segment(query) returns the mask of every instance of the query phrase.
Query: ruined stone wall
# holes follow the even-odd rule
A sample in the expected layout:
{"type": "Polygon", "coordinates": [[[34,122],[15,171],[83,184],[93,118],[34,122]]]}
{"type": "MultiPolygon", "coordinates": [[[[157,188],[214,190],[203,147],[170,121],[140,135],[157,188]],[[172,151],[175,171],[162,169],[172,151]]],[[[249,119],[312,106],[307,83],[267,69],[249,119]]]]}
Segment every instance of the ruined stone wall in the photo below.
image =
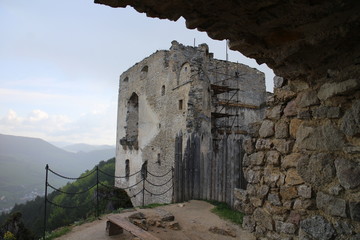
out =
{"type": "MultiPolygon", "coordinates": [[[[173,165],[174,147],[174,137],[178,131],[186,128],[186,111],[178,109],[178,101],[182,100],[184,105],[187,105],[189,86],[185,85],[175,91],[172,90],[177,86],[177,75],[174,69],[174,58],[170,55],[168,51],[158,51],[134,66],[121,75],[120,80],[118,111],[117,146],[116,159],[116,176],[125,176],[126,160],[129,159],[130,175],[139,171],[144,163],[147,162],[148,170],[154,174],[161,175],[171,169],[173,165]],[[129,99],[134,92],[138,95],[139,113],[137,146],[126,139],[127,134],[127,118],[129,109],[129,99]]],[[[156,202],[170,202],[172,198],[172,190],[166,194],[158,197],[145,193],[145,204],[156,202]]],[[[128,187],[140,182],[142,178],[141,173],[126,179],[117,179],[116,186],[121,187],[128,187]]],[[[127,190],[130,197],[142,190],[142,183],[127,190]]],[[[131,199],[134,205],[138,205],[142,204],[142,193],[131,199]]],[[[148,175],[148,180],[158,185],[158,181],[163,182],[168,179],[160,179],[154,178],[148,175]]],[[[146,186],[148,190],[156,193],[156,189],[151,186],[146,186]]],[[[172,186],[170,181],[164,188],[172,186]]]]}
{"type": "Polygon", "coordinates": [[[182,156],[176,159],[176,168],[182,168],[183,173],[178,173],[177,179],[181,182],[176,188],[175,201],[182,201],[192,199],[206,199],[226,202],[232,206],[234,202],[233,189],[241,185],[242,178],[240,169],[243,152],[241,146],[242,139],[247,132],[247,124],[261,120],[263,116],[263,107],[265,99],[265,79],[264,74],[257,70],[241,64],[218,60],[213,58],[206,45],[200,45],[199,49],[205,54],[202,58],[194,57],[188,61],[193,73],[189,96],[186,134],[182,136],[182,152],[177,153],[182,156]]]}
{"type": "Polygon", "coordinates": [[[237,199],[236,204],[237,209],[247,214],[243,223],[244,228],[255,233],[260,239],[360,239],[360,92],[359,67],[354,66],[338,71],[329,71],[323,78],[311,83],[296,79],[290,81],[276,76],[275,83],[274,96],[267,101],[269,105],[264,119],[250,137],[245,140],[243,146],[246,153],[243,160],[244,171],[248,184],[246,189],[235,189],[234,193],[237,199]]]}
{"type": "MultiPolygon", "coordinates": [[[[261,120],[263,113],[262,108],[265,96],[265,87],[264,74],[245,65],[214,59],[206,44],[202,44],[197,47],[185,46],[174,41],[169,51],[159,51],[138,63],[122,74],[120,78],[117,139],[116,168],[116,176],[129,176],[123,179],[117,179],[116,186],[129,189],[127,191],[135,206],[143,203],[143,193],[133,196],[142,190],[142,174],[132,175],[140,170],[145,163],[149,172],[156,175],[163,175],[176,165],[175,160],[186,164],[181,182],[182,191],[187,191],[186,200],[196,198],[220,200],[233,204],[233,188],[239,186],[240,170],[241,158],[241,140],[246,132],[246,125],[251,122],[261,120]],[[229,87],[232,91],[218,94],[214,94],[213,85],[229,87]],[[214,117],[214,113],[228,115],[225,119],[214,117]],[[176,137],[181,135],[181,143],[175,142],[176,137]],[[232,103],[241,103],[241,106],[229,104],[228,100],[232,103]],[[175,144],[181,146],[176,149],[175,144]]],[[[170,202],[174,199],[172,189],[164,195],[156,195],[171,187],[172,181],[165,185],[160,187],[145,183],[146,190],[144,198],[144,204],[170,202]]],[[[160,185],[172,178],[170,174],[162,178],[157,178],[148,173],[147,180],[156,185],[160,185]]]]}
{"type": "MultiPolygon", "coordinates": [[[[121,75],[120,80],[118,107],[117,145],[116,160],[116,176],[126,176],[126,164],[128,159],[130,169],[129,173],[130,177],[125,179],[117,179],[116,186],[126,188],[140,182],[142,178],[140,173],[134,176],[130,176],[139,171],[145,162],[150,173],[157,175],[162,175],[172,169],[174,165],[175,147],[175,138],[178,133],[183,133],[185,142],[190,133],[187,129],[192,127],[187,122],[189,112],[188,108],[191,97],[189,93],[196,75],[189,63],[192,58],[200,58],[207,57],[206,53],[196,48],[186,47],[174,41],[169,51],[159,51],[146,58],[132,67],[121,75]],[[138,96],[138,129],[129,133],[129,126],[132,130],[135,124],[128,118],[133,116],[134,105],[131,100],[134,93],[138,96]],[[134,132],[139,134],[134,140],[134,132]]],[[[172,202],[172,189],[163,195],[156,195],[171,187],[173,181],[169,181],[166,185],[159,187],[146,183],[146,188],[144,204],[172,202]]],[[[161,185],[172,177],[171,173],[161,179],[148,174],[147,178],[152,184],[161,185]]],[[[141,183],[127,190],[130,197],[141,191],[143,185],[141,183]]],[[[142,204],[143,198],[142,192],[131,199],[135,206],[142,204]]]]}

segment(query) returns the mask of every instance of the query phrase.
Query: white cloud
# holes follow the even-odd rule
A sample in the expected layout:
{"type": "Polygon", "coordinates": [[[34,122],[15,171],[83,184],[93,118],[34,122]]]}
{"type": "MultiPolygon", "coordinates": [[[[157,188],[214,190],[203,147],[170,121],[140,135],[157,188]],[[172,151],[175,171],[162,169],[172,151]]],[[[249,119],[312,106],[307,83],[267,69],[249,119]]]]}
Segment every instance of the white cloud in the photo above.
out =
{"type": "Polygon", "coordinates": [[[62,141],[72,143],[105,144],[115,145],[114,139],[116,134],[115,121],[114,111],[112,111],[111,106],[100,105],[95,108],[93,112],[87,113],[76,119],[71,119],[67,116],[63,115],[52,115],[39,109],[33,110],[25,116],[19,116],[14,110],[10,109],[5,116],[0,116],[0,133],[19,136],[36,137],[41,138],[47,141],[62,141]]]}
{"type": "Polygon", "coordinates": [[[29,115],[29,121],[32,122],[37,122],[49,119],[49,115],[45,112],[40,110],[33,110],[29,115]]]}
{"type": "Polygon", "coordinates": [[[56,100],[56,101],[63,100],[69,98],[69,96],[58,94],[49,94],[41,92],[28,90],[11,89],[7,88],[0,88],[0,98],[4,101],[6,101],[6,99],[10,99],[19,101],[20,102],[25,102],[28,100],[34,101],[39,100],[43,101],[56,100]]]}

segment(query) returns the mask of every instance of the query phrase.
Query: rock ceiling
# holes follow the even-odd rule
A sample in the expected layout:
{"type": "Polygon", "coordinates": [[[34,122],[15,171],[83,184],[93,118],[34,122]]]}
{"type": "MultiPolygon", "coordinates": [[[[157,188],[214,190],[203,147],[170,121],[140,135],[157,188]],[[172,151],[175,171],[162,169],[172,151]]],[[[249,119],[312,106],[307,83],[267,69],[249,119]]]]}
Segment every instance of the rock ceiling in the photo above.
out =
{"type": "Polygon", "coordinates": [[[360,1],[354,0],[266,0],[259,1],[239,0],[218,1],[213,0],[95,0],[95,2],[113,7],[120,7],[133,6],[137,11],[145,13],[150,17],[164,18],[175,21],[181,17],[185,19],[188,28],[207,32],[211,38],[221,40],[230,39],[230,48],[238,51],[249,57],[256,59],[259,64],[266,63],[277,75],[292,79],[299,78],[314,79],[326,75],[328,69],[335,70],[348,66],[360,64],[360,1]]]}

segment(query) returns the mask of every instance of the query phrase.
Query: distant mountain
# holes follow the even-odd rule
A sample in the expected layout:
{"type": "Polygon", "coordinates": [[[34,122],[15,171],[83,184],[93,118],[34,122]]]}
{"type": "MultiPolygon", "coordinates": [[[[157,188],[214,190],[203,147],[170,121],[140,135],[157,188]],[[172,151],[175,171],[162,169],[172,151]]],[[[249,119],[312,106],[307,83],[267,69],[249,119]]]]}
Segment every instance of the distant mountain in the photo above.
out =
{"type": "Polygon", "coordinates": [[[67,151],[76,153],[79,152],[89,152],[99,150],[109,150],[114,149],[114,146],[106,145],[91,145],[82,143],[78,143],[78,144],[67,145],[67,146],[61,148],[67,151]]]}
{"type": "MultiPolygon", "coordinates": [[[[0,171],[0,209],[11,207],[16,203],[24,202],[33,198],[37,195],[43,194],[45,182],[45,166],[49,163],[49,167],[60,174],[72,177],[76,177],[86,170],[91,168],[102,160],[106,160],[115,156],[115,148],[75,153],[66,151],[38,138],[23,137],[0,134],[0,162],[1,166],[0,171]]],[[[51,176],[58,187],[66,183],[64,180],[57,179],[54,175],[51,176]]]]}

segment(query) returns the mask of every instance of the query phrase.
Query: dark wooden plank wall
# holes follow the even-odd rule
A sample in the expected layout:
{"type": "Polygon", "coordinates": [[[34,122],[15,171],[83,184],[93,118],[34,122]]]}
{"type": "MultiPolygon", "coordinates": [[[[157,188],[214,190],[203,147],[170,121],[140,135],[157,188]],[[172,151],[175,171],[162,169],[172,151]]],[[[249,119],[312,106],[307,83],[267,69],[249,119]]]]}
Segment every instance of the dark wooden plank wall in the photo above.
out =
{"type": "Polygon", "coordinates": [[[242,173],[242,159],[244,154],[242,150],[242,140],[240,136],[230,135],[224,135],[216,144],[218,144],[218,151],[212,152],[212,146],[205,147],[208,151],[201,151],[201,142],[201,138],[196,134],[192,134],[186,141],[186,146],[183,154],[182,149],[183,137],[181,133],[176,136],[175,145],[175,157],[174,196],[174,202],[180,202],[195,199],[201,199],[214,200],[223,202],[227,202],[232,207],[234,203],[233,188],[246,188],[246,183],[242,173]]]}

